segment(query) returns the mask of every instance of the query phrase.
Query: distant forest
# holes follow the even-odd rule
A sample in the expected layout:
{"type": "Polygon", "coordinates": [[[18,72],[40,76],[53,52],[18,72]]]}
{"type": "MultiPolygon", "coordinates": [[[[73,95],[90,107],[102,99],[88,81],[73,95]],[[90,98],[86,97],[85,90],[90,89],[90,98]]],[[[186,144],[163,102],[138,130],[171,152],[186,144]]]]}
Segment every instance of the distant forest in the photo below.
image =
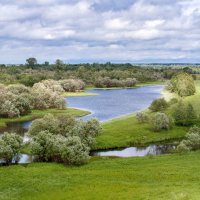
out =
{"type": "Polygon", "coordinates": [[[56,60],[54,64],[50,64],[48,61],[43,64],[38,64],[36,58],[28,58],[25,64],[17,65],[8,65],[0,64],[0,83],[7,84],[12,84],[19,83],[23,84],[27,86],[32,86],[36,83],[43,80],[50,79],[56,80],[67,79],[80,79],[85,82],[87,86],[93,85],[97,85],[103,82],[110,82],[115,83],[118,81],[131,81],[136,81],[139,83],[161,81],[170,79],[179,72],[183,71],[193,75],[194,79],[198,79],[200,72],[200,64],[135,64],[125,63],[127,64],[116,64],[108,62],[104,64],[95,63],[91,64],[87,63],[83,64],[66,64],[61,60],[56,60]]]}

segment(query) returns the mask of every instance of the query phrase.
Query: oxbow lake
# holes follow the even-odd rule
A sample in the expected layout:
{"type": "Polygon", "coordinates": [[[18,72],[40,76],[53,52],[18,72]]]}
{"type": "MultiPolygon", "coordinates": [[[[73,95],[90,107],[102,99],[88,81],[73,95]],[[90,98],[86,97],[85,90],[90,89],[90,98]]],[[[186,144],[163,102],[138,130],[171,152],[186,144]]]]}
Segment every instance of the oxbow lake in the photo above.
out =
{"type": "Polygon", "coordinates": [[[84,121],[92,117],[96,117],[98,119],[103,122],[108,120],[135,112],[142,110],[146,108],[150,105],[152,101],[160,97],[162,91],[164,87],[163,85],[156,85],[154,86],[145,86],[136,88],[124,89],[109,89],[105,90],[101,89],[88,90],[87,93],[95,93],[99,95],[95,96],[75,97],[67,97],[66,99],[68,107],[81,109],[86,110],[91,112],[91,114],[83,117],[84,121]]]}
{"type": "MultiPolygon", "coordinates": [[[[165,85],[156,85],[154,86],[145,86],[136,88],[124,89],[111,89],[105,90],[100,89],[88,90],[87,93],[97,93],[97,96],[68,97],[66,97],[66,101],[68,105],[68,107],[81,109],[86,110],[91,112],[91,114],[86,116],[82,117],[83,121],[94,117],[98,119],[102,122],[110,120],[121,116],[130,114],[134,112],[137,112],[146,108],[150,105],[152,101],[160,97],[163,89],[165,85]]],[[[174,148],[174,146],[168,145],[151,145],[146,147],[130,147],[122,149],[117,149],[105,151],[102,150],[100,151],[91,152],[91,155],[102,156],[110,156],[129,157],[140,156],[153,155],[157,155],[165,153],[174,148]]],[[[12,123],[8,124],[7,128],[0,131],[2,132],[6,131],[11,132],[16,132],[24,137],[24,142],[28,141],[26,133],[31,123],[30,121],[28,122],[16,123],[12,123]]],[[[31,157],[23,153],[19,163],[28,163],[32,161],[31,157]]]]}

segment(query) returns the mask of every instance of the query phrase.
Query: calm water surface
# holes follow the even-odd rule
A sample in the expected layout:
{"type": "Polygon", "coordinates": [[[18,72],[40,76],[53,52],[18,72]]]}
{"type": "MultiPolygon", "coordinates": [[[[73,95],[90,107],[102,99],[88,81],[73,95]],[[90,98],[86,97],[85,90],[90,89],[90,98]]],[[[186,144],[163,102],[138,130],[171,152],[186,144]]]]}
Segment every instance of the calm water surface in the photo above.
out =
{"type": "MultiPolygon", "coordinates": [[[[152,101],[160,97],[161,96],[161,92],[164,87],[163,85],[157,85],[153,86],[146,86],[137,88],[129,89],[100,90],[92,90],[86,91],[90,93],[96,93],[100,95],[96,96],[76,97],[67,97],[66,100],[69,107],[82,109],[90,111],[91,113],[90,115],[83,117],[84,121],[92,117],[96,117],[101,121],[106,121],[120,116],[125,115],[142,110],[146,108],[150,105],[152,101]]],[[[91,155],[98,156],[111,156],[126,157],[145,156],[150,154],[155,155],[166,153],[169,149],[173,149],[174,147],[170,145],[151,145],[146,147],[131,147],[123,149],[112,150],[106,151],[100,151],[92,152],[91,155]]],[[[0,130],[0,134],[5,131],[10,132],[16,132],[24,137],[24,142],[28,141],[28,137],[26,135],[27,130],[31,124],[30,120],[29,122],[15,123],[10,123],[6,129],[0,130]]],[[[19,163],[27,163],[32,162],[32,158],[28,155],[22,153],[19,163]]]]}
{"type": "Polygon", "coordinates": [[[90,93],[96,93],[100,95],[96,96],[74,97],[67,97],[66,100],[68,104],[68,107],[77,108],[90,111],[92,113],[82,118],[86,120],[92,117],[96,117],[101,121],[106,121],[120,116],[125,115],[142,110],[146,108],[150,105],[152,101],[160,97],[161,96],[161,92],[164,87],[163,85],[156,85],[154,86],[146,86],[137,88],[127,89],[102,90],[97,89],[87,91],[90,93]]]}

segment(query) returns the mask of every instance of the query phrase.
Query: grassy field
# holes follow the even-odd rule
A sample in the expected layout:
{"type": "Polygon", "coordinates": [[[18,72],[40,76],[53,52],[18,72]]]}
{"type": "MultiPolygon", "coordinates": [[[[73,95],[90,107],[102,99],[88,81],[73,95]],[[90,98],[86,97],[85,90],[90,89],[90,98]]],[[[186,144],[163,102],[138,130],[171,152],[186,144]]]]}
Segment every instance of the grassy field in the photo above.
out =
{"type": "MultiPolygon", "coordinates": [[[[134,114],[131,115],[112,120],[103,124],[103,131],[101,135],[97,139],[96,145],[93,149],[105,149],[119,147],[125,147],[133,145],[144,145],[150,143],[160,142],[168,140],[179,139],[184,137],[188,129],[187,127],[174,126],[171,130],[166,130],[156,133],[151,130],[151,125],[147,123],[146,124],[142,124],[138,122],[134,114]]],[[[195,81],[196,89],[196,94],[192,96],[183,98],[183,101],[190,102],[194,107],[197,113],[200,115],[200,81],[195,81]]],[[[173,97],[177,96],[166,91],[163,91],[163,96],[168,100],[173,97]]],[[[170,113],[173,111],[169,108],[168,112],[170,113]]]]}
{"type": "Polygon", "coordinates": [[[152,157],[134,158],[94,158],[86,165],[78,167],[66,167],[62,164],[46,163],[39,163],[6,167],[0,167],[0,200],[63,200],[67,199],[74,200],[123,200],[121,199],[131,200],[135,199],[140,200],[200,200],[200,172],[199,168],[200,164],[200,152],[194,152],[184,155],[169,155],[152,157]]]}
{"type": "Polygon", "coordinates": [[[13,119],[5,118],[0,118],[0,128],[2,128],[6,127],[6,124],[10,122],[16,122],[29,121],[38,118],[42,117],[46,114],[50,113],[55,114],[71,114],[71,115],[79,117],[84,116],[90,113],[90,112],[82,110],[80,110],[72,108],[66,108],[68,109],[57,110],[59,109],[54,109],[38,110],[34,110],[28,115],[20,117],[12,118],[13,119]]]}

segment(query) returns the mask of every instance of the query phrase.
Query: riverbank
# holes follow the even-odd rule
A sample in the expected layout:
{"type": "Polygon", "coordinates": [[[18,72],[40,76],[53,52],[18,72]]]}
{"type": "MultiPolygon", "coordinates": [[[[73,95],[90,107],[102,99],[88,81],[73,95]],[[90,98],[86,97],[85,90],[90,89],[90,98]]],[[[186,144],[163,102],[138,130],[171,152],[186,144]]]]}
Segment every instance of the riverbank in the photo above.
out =
{"type": "MultiPolygon", "coordinates": [[[[146,123],[139,123],[136,118],[135,113],[133,114],[114,119],[107,122],[103,123],[103,131],[101,135],[97,137],[97,142],[94,149],[108,149],[124,147],[137,146],[144,146],[153,143],[157,143],[172,140],[179,140],[183,138],[188,131],[189,127],[175,126],[171,129],[167,130],[163,130],[160,132],[156,132],[152,131],[150,124],[146,123]]],[[[200,81],[195,81],[196,91],[195,95],[183,98],[182,99],[183,101],[190,102],[193,106],[198,115],[200,114],[200,108],[199,104],[200,94],[200,81]]],[[[163,90],[162,94],[164,98],[168,101],[173,98],[178,96],[169,92],[165,90],[163,90]]],[[[172,113],[172,107],[167,110],[168,113],[172,113]]]]}
{"type": "Polygon", "coordinates": [[[200,198],[200,188],[199,184],[200,180],[200,174],[199,170],[200,160],[200,151],[196,152],[192,152],[185,155],[175,155],[155,156],[135,158],[92,158],[88,164],[77,167],[64,166],[63,164],[47,163],[36,163],[25,165],[18,165],[0,168],[0,200],[34,200],[38,199],[42,200],[65,199],[69,199],[73,200],[82,199],[87,200],[91,199],[100,200],[105,199],[110,200],[117,199],[115,200],[128,199],[126,200],[139,199],[146,200],[148,199],[161,200],[166,200],[170,199],[174,200],[181,199],[196,200],[200,198]]]}
{"type": "Polygon", "coordinates": [[[117,89],[115,90],[120,89],[129,89],[136,88],[144,86],[159,85],[165,85],[166,83],[166,81],[155,81],[153,82],[153,81],[151,82],[139,83],[134,86],[130,87],[108,87],[110,88],[105,87],[99,88],[94,86],[88,87],[85,89],[85,91],[90,90],[112,90],[117,89]]]}
{"type": "Polygon", "coordinates": [[[67,97],[73,97],[88,96],[96,96],[99,94],[95,93],[91,93],[83,91],[81,92],[66,92],[62,93],[62,96],[67,97]]]}
{"type": "Polygon", "coordinates": [[[89,111],[81,110],[73,108],[68,108],[64,109],[60,109],[62,110],[57,109],[53,109],[39,110],[34,110],[29,114],[28,115],[14,118],[0,118],[0,128],[6,128],[7,124],[6,126],[7,123],[20,122],[30,121],[36,119],[36,118],[40,118],[49,113],[57,115],[60,114],[70,114],[76,117],[81,117],[90,114],[90,112],[89,111]]]}

